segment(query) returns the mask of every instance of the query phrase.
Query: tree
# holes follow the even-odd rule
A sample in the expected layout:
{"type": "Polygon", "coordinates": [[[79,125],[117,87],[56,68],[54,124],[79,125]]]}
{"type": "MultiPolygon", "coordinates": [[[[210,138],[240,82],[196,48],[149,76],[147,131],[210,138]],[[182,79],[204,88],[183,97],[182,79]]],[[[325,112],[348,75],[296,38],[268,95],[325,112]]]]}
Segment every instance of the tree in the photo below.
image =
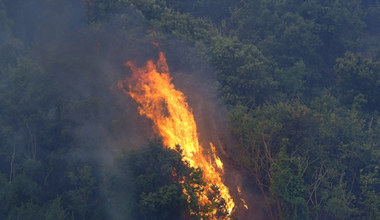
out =
{"type": "Polygon", "coordinates": [[[101,211],[101,206],[98,205],[99,195],[98,182],[94,176],[93,169],[90,165],[86,164],[77,167],[74,171],[68,172],[67,177],[69,178],[72,189],[67,192],[67,196],[69,197],[69,211],[73,212],[74,218],[79,218],[83,220],[88,219],[101,219],[102,212],[101,211]]]}
{"type": "Polygon", "coordinates": [[[271,176],[270,182],[270,186],[269,190],[273,196],[278,197],[280,201],[279,202],[281,216],[286,219],[307,219],[309,218],[306,201],[306,194],[307,188],[302,177],[303,167],[298,166],[297,161],[287,155],[287,151],[286,147],[288,140],[284,138],[283,144],[279,153],[276,161],[273,166],[273,172],[271,176]]]}
{"type": "Polygon", "coordinates": [[[141,150],[128,155],[128,163],[134,179],[133,184],[133,195],[132,213],[135,218],[142,219],[181,219],[190,217],[196,219],[209,217],[213,216],[214,211],[218,217],[223,218],[227,215],[224,201],[220,199],[219,190],[212,185],[214,194],[207,195],[212,204],[203,204],[199,201],[200,195],[204,194],[205,183],[202,179],[202,172],[199,168],[195,169],[188,166],[186,162],[182,161],[179,147],[174,151],[163,147],[162,140],[154,139],[149,142],[147,147],[141,150]]]}
{"type": "Polygon", "coordinates": [[[348,51],[343,58],[338,58],[335,66],[335,70],[337,75],[337,92],[343,103],[350,106],[357,107],[369,112],[376,111],[380,108],[380,99],[379,101],[380,93],[380,61],[374,62],[370,60],[363,58],[359,55],[356,55],[348,51]]]}
{"type": "Polygon", "coordinates": [[[68,218],[68,214],[66,210],[64,209],[62,205],[61,199],[58,195],[57,198],[52,201],[51,202],[48,206],[46,211],[45,212],[44,220],[64,220],[68,218]]]}
{"type": "Polygon", "coordinates": [[[211,61],[216,68],[218,80],[221,86],[221,94],[222,98],[227,105],[234,106],[238,104],[243,104],[247,106],[256,106],[263,103],[275,86],[275,85],[267,67],[268,63],[266,59],[258,49],[254,45],[246,44],[236,41],[219,37],[215,39],[212,47],[210,51],[211,55],[211,61]]]}

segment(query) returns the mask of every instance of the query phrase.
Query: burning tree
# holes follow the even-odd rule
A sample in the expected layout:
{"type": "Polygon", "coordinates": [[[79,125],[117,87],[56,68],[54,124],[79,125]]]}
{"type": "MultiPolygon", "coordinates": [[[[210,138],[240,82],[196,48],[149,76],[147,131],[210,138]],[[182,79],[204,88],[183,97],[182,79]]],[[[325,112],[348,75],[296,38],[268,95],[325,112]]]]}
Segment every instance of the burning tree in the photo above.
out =
{"type": "MultiPolygon", "coordinates": [[[[155,132],[161,136],[163,141],[164,146],[173,149],[180,148],[181,155],[184,161],[191,167],[195,169],[200,168],[202,171],[202,179],[205,183],[204,190],[196,191],[195,193],[202,207],[211,207],[216,206],[210,214],[208,210],[202,211],[210,217],[217,215],[216,203],[221,204],[225,203],[226,209],[226,213],[230,215],[235,205],[227,187],[222,181],[221,175],[223,174],[223,164],[220,159],[216,154],[215,147],[210,142],[211,153],[205,156],[203,146],[201,146],[198,139],[197,126],[191,109],[188,105],[184,94],[180,91],[175,89],[170,77],[169,70],[164,54],[161,52],[157,61],[149,60],[144,67],[137,67],[131,60],[124,64],[129,67],[133,73],[131,77],[119,82],[118,87],[127,95],[132,97],[139,105],[139,114],[144,115],[153,121],[155,132]],[[215,195],[220,193],[220,198],[215,202],[209,199],[210,195],[215,195]]],[[[193,199],[190,191],[183,186],[183,193],[188,196],[188,200],[193,199]]]]}
{"type": "Polygon", "coordinates": [[[147,146],[129,155],[127,160],[132,171],[134,195],[133,198],[133,208],[132,213],[136,219],[177,219],[181,218],[188,219],[196,219],[215,218],[222,219],[226,218],[228,213],[226,208],[226,204],[222,198],[216,186],[212,186],[214,190],[213,194],[208,194],[207,197],[212,203],[208,204],[201,204],[199,195],[204,194],[207,185],[203,180],[203,173],[201,169],[188,167],[190,165],[182,160],[181,151],[179,147],[175,150],[164,148],[161,138],[155,138],[149,141],[147,146]]]}

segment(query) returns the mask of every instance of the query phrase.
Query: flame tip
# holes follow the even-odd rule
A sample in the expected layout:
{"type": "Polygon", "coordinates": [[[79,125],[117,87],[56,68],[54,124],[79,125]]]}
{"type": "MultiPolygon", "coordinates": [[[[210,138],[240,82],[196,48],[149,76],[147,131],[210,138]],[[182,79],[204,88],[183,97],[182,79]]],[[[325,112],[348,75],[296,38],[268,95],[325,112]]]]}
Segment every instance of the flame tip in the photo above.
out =
{"type": "MultiPolygon", "coordinates": [[[[183,160],[186,160],[191,167],[197,168],[201,168],[203,172],[203,180],[208,184],[205,189],[210,191],[212,185],[218,186],[221,198],[225,200],[229,216],[235,205],[228,188],[222,181],[221,175],[223,172],[223,163],[216,154],[216,148],[212,142],[209,143],[211,148],[210,156],[206,157],[202,152],[203,148],[198,141],[197,127],[192,110],[187,103],[185,95],[180,91],[175,89],[170,76],[169,68],[167,64],[165,54],[160,50],[157,62],[149,59],[144,67],[136,67],[135,63],[131,61],[124,62],[124,65],[129,67],[132,72],[132,76],[133,80],[118,81],[118,88],[124,89],[126,83],[129,89],[127,93],[139,104],[138,108],[140,115],[144,115],[152,120],[154,124],[154,131],[162,137],[164,145],[175,150],[177,144],[181,147],[183,160]]],[[[206,195],[199,195],[201,203],[207,204],[208,203],[212,204],[206,195]]]]}

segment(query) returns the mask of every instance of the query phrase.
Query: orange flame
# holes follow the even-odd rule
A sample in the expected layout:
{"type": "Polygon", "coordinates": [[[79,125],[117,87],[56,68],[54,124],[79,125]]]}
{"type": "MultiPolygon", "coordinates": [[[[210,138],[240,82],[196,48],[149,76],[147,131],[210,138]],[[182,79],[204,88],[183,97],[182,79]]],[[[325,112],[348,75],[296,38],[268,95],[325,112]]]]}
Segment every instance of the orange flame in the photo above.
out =
{"type": "MultiPolygon", "coordinates": [[[[225,200],[228,213],[231,214],[232,210],[235,205],[227,187],[222,181],[221,176],[223,173],[223,163],[217,155],[214,145],[210,142],[211,151],[209,156],[205,156],[202,151],[204,150],[198,140],[197,128],[191,108],[187,104],[184,94],[180,91],[175,89],[170,77],[169,70],[164,53],[160,52],[157,62],[151,60],[147,61],[146,66],[139,68],[133,62],[129,61],[124,64],[132,70],[132,77],[118,82],[118,88],[122,89],[126,95],[130,95],[139,105],[138,109],[140,114],[144,115],[153,121],[154,125],[154,130],[162,137],[164,145],[170,148],[175,149],[176,144],[181,147],[183,159],[187,161],[191,167],[197,168],[201,168],[203,172],[203,179],[207,184],[206,191],[212,191],[211,184],[218,187],[222,198],[225,200]],[[128,85],[128,90],[124,88],[128,85]]],[[[210,203],[205,195],[200,195],[200,201],[207,204],[210,203]]]]}
{"type": "MultiPolygon", "coordinates": [[[[245,200],[244,199],[240,197],[240,199],[242,202],[244,207],[248,210],[249,209],[248,205],[247,205],[245,200]]],[[[242,195],[241,191],[238,185],[237,188],[237,189],[239,196],[243,196],[242,195]]]]}

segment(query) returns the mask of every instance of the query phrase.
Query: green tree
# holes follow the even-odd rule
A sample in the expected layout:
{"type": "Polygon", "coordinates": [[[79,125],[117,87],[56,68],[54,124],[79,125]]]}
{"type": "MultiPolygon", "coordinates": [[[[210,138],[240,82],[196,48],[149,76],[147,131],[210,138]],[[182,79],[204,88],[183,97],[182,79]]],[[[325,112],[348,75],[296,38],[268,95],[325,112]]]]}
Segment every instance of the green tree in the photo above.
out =
{"type": "Polygon", "coordinates": [[[99,200],[98,193],[98,182],[94,176],[93,169],[90,165],[86,164],[82,166],[79,166],[73,171],[68,172],[67,177],[69,178],[72,189],[67,192],[67,197],[68,195],[70,201],[69,210],[73,212],[75,217],[85,220],[86,219],[98,219],[102,217],[97,214],[102,210],[97,210],[96,207],[102,209],[98,205],[99,200]]]}
{"type": "Polygon", "coordinates": [[[212,216],[215,209],[216,215],[220,217],[225,217],[227,213],[225,211],[225,203],[220,199],[220,195],[218,189],[214,188],[215,194],[207,195],[212,204],[210,205],[202,205],[199,201],[199,196],[204,193],[205,182],[202,179],[202,171],[199,169],[190,168],[182,159],[179,146],[176,151],[165,148],[160,140],[155,139],[150,141],[147,147],[141,150],[129,155],[128,163],[134,179],[133,184],[134,203],[132,205],[133,209],[132,213],[135,218],[144,219],[181,219],[190,217],[197,219],[212,216]]]}
{"type": "Polygon", "coordinates": [[[266,59],[258,49],[254,45],[244,44],[240,42],[219,37],[214,40],[213,46],[211,49],[211,60],[217,71],[218,81],[222,87],[220,89],[222,98],[227,105],[233,106],[238,104],[242,104],[248,106],[255,106],[263,103],[268,94],[276,86],[267,68],[268,63],[266,59]]]}
{"type": "Polygon", "coordinates": [[[63,208],[62,204],[61,199],[58,195],[57,198],[52,201],[51,202],[47,207],[44,218],[46,220],[63,220],[68,219],[68,215],[67,211],[63,208]]]}
{"type": "Polygon", "coordinates": [[[306,202],[306,192],[307,188],[304,182],[302,175],[303,167],[299,167],[296,160],[288,157],[286,147],[288,140],[283,138],[283,144],[279,153],[276,161],[273,166],[273,172],[271,176],[270,182],[270,186],[269,190],[273,196],[278,197],[280,201],[279,202],[281,216],[286,219],[307,219],[309,218],[306,202]]]}
{"type": "Polygon", "coordinates": [[[372,170],[366,172],[362,168],[360,175],[360,183],[361,187],[360,204],[361,206],[359,210],[359,216],[364,218],[366,217],[369,219],[376,219],[380,218],[380,193],[379,189],[380,185],[379,171],[379,167],[375,166],[372,170]]]}
{"type": "Polygon", "coordinates": [[[343,103],[350,106],[362,108],[362,110],[369,111],[377,111],[380,107],[379,103],[380,91],[380,61],[374,62],[349,52],[347,52],[343,58],[338,58],[335,66],[335,70],[337,75],[337,85],[338,95],[341,99],[343,103]]]}

